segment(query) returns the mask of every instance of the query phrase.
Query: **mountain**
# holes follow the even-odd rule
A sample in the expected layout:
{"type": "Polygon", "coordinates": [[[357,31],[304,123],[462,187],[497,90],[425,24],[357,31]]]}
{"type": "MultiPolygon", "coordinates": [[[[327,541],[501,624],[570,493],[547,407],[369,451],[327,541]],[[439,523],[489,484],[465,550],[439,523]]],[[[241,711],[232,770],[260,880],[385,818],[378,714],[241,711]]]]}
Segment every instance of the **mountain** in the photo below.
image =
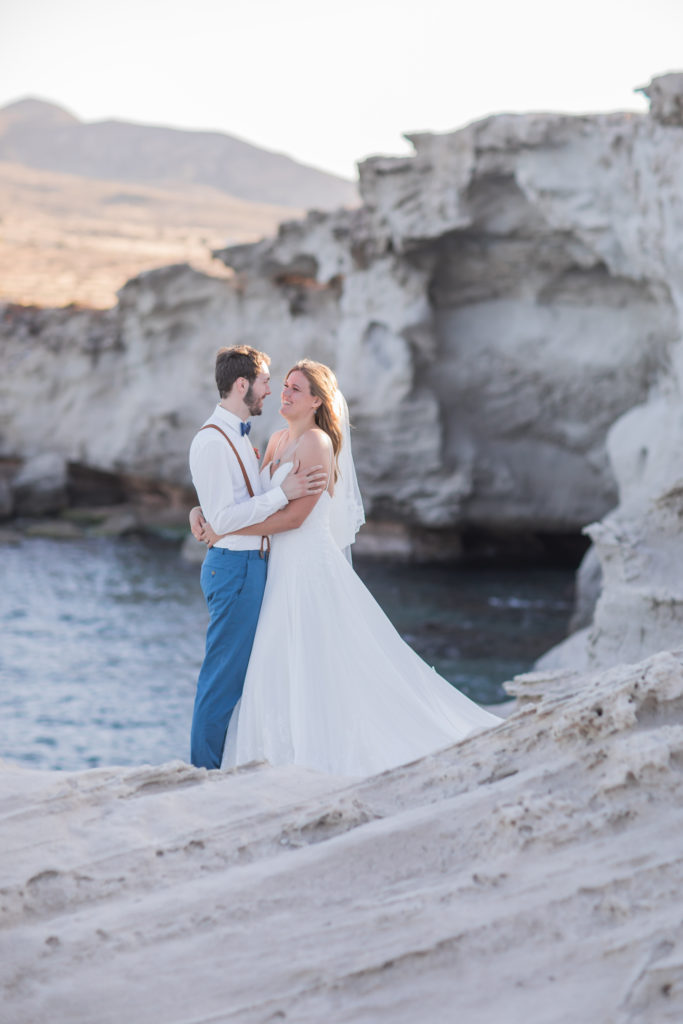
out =
{"type": "Polygon", "coordinates": [[[280,222],[300,216],[307,208],[330,209],[358,203],[355,184],[226,135],[131,124],[119,121],[84,123],[60,106],[38,99],[24,99],[0,108],[0,299],[26,304],[61,305],[72,303],[103,307],[115,303],[117,290],[132,276],[163,264],[185,262],[204,272],[225,274],[225,268],[210,259],[210,250],[234,243],[252,241],[276,231],[280,222]]]}
{"type": "Polygon", "coordinates": [[[83,177],[175,188],[191,184],[211,187],[231,196],[259,203],[307,209],[328,209],[356,204],[358,200],[355,183],[302,164],[286,156],[266,150],[229,135],[217,132],[185,130],[115,120],[84,122],[57,105],[36,98],[26,98],[0,108],[0,160],[41,170],[76,175],[83,177]]]}

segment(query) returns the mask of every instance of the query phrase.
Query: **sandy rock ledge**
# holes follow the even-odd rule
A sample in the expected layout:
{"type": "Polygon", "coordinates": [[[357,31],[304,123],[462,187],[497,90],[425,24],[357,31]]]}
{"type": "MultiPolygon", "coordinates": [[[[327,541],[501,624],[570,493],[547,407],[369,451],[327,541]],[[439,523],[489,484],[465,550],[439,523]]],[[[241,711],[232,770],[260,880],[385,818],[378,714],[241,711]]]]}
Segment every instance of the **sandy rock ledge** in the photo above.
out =
{"type": "Polygon", "coordinates": [[[683,875],[683,653],[590,675],[561,672],[521,676],[511,685],[520,707],[504,724],[421,761],[364,781],[333,779],[294,768],[256,766],[234,773],[207,773],[182,764],[45,775],[2,765],[1,817],[0,968],[4,1018],[18,1024],[47,1020],[55,1024],[232,1022],[465,1022],[469,1024],[635,1024],[683,1020],[683,923],[679,900],[683,875]]]}

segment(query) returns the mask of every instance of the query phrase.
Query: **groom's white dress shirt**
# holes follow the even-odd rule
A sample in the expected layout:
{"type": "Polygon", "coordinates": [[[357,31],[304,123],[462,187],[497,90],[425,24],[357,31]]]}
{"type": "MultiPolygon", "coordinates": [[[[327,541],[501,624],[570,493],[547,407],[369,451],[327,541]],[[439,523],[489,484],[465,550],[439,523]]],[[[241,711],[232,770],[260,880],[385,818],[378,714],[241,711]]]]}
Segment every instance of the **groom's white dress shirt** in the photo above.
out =
{"type": "Polygon", "coordinates": [[[195,435],[190,448],[189,459],[192,478],[204,516],[218,534],[227,534],[215,545],[233,550],[246,550],[259,549],[261,537],[236,535],[233,531],[261,522],[270,515],[287,505],[288,499],[279,486],[264,492],[261,483],[257,458],[247,435],[242,436],[239,417],[219,405],[204,425],[215,424],[225,432],[235,446],[243,462],[252,486],[254,497],[250,497],[237,459],[224,437],[215,430],[201,430],[195,435]]]}

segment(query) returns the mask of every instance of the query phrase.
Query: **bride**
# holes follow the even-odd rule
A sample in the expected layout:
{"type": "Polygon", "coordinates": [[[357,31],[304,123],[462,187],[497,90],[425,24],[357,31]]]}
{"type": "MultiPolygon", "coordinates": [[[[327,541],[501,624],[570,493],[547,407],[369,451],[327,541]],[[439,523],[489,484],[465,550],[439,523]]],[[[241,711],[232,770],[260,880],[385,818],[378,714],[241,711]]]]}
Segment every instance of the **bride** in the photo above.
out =
{"type": "MultiPolygon", "coordinates": [[[[296,459],[302,469],[322,464],[328,470],[327,487],[322,493],[297,499],[261,523],[237,532],[244,534],[273,534],[265,592],[242,695],[229,723],[222,768],[262,759],[274,764],[294,763],[342,776],[365,776],[402,764],[451,744],[474,731],[499,724],[500,719],[476,705],[430,668],[401,638],[351,566],[347,551],[364,519],[352,458],[346,406],[330,368],[307,359],[299,361],[286,375],[280,412],[288,425],[270,438],[260,472],[264,488],[278,486],[296,459]]],[[[219,538],[197,512],[190,518],[195,536],[211,545],[219,538]]]]}

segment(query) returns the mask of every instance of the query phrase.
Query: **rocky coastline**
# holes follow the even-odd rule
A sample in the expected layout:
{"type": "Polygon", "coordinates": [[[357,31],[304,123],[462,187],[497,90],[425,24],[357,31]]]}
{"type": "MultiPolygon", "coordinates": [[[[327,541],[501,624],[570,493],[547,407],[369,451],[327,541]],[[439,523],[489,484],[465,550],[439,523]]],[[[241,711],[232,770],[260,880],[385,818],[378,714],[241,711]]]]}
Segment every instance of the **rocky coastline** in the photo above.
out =
{"type": "MultiPolygon", "coordinates": [[[[579,626],[590,622],[603,571],[614,552],[613,522],[629,523],[650,498],[659,503],[677,485],[679,367],[681,359],[680,167],[679,74],[656,78],[645,90],[651,98],[651,115],[611,114],[581,117],[546,114],[496,116],[446,135],[415,135],[413,158],[373,158],[360,165],[361,207],[284,223],[276,237],[216,252],[233,276],[219,280],[180,264],[145,273],[127,283],[112,310],[42,309],[6,304],[0,308],[0,334],[5,372],[0,381],[0,517],[42,516],[94,505],[93,523],[109,520],[110,529],[180,528],[194,499],[185,458],[190,438],[214,402],[212,358],[220,344],[247,341],[270,352],[276,381],[302,353],[332,364],[348,399],[354,424],[354,451],[370,525],[360,537],[366,552],[405,558],[457,558],[469,550],[518,553],[542,561],[570,548],[577,561],[588,542],[580,533],[593,522],[589,565],[579,577],[579,626]]],[[[279,421],[274,400],[254,432],[261,443],[279,421]]],[[[632,643],[632,656],[659,649],[657,630],[650,643],[632,643]]],[[[663,604],[659,597],[644,600],[648,616],[663,604]]],[[[610,616],[605,595],[597,614],[610,616]]],[[[58,523],[52,533],[77,530],[58,523]]]]}
{"type": "MultiPolygon", "coordinates": [[[[175,266],[129,281],[111,312],[3,310],[0,335],[8,372],[0,383],[7,518],[27,499],[21,480],[53,478],[65,493],[77,472],[92,505],[98,472],[128,502],[133,481],[171,508],[186,500],[186,443],[213,400],[211,369],[214,350],[225,341],[252,341],[271,353],[275,377],[303,352],[333,364],[352,407],[359,474],[373,521],[405,531],[586,531],[592,544],[580,571],[576,632],[533,672],[507,684],[516,708],[503,724],[410,765],[367,780],[335,779],[257,764],[232,773],[205,772],[180,764],[45,775],[0,764],[0,819],[3,829],[0,954],[3,1007],[18,1024],[36,1020],[103,1022],[271,1021],[404,1022],[656,1024],[683,1020],[683,930],[679,905],[683,865],[683,596],[679,566],[683,512],[683,202],[683,73],[650,82],[651,115],[501,115],[445,136],[417,135],[412,159],[370,159],[361,168],[362,208],[284,225],[276,238],[219,253],[235,274],[227,283],[175,266]]],[[[259,425],[265,434],[275,422],[273,411],[259,425]]]]}

